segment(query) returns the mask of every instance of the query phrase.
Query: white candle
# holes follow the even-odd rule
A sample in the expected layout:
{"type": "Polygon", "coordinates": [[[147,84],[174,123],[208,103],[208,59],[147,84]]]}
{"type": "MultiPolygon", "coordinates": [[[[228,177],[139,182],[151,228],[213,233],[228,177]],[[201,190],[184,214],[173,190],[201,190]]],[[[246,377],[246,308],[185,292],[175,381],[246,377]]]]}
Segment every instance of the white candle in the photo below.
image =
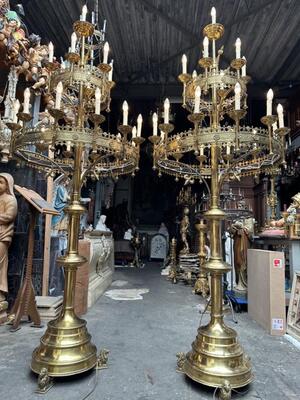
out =
{"type": "Polygon", "coordinates": [[[272,124],[273,132],[277,130],[278,126],[277,127],[277,122],[276,121],[272,124]]]}
{"type": "Polygon", "coordinates": [[[169,123],[169,115],[170,103],[168,98],[166,98],[164,102],[164,123],[167,124],[169,123]]]}
{"type": "Polygon", "coordinates": [[[212,24],[215,24],[216,22],[216,11],[215,7],[212,7],[211,12],[212,24]]]}
{"type": "Polygon", "coordinates": [[[86,5],[85,4],[82,8],[82,12],[80,20],[82,21],[86,21],[86,17],[88,10],[86,5]]]}
{"type": "Polygon", "coordinates": [[[204,58],[208,58],[209,56],[209,40],[207,36],[205,36],[203,42],[203,56],[204,58]]]}
{"type": "Polygon", "coordinates": [[[132,138],[136,138],[137,134],[137,129],[135,125],[132,129],[132,138]]]}
{"type": "Polygon", "coordinates": [[[99,87],[97,87],[95,91],[95,114],[99,115],[100,114],[101,104],[101,91],[99,87]]]}
{"type": "Polygon", "coordinates": [[[183,54],[182,59],[182,74],[187,74],[187,58],[185,54],[183,54]]]}
{"type": "Polygon", "coordinates": [[[283,108],[281,104],[278,104],[277,109],[278,118],[279,124],[279,128],[283,128],[284,127],[284,123],[283,108]]]}
{"type": "Polygon", "coordinates": [[[226,155],[230,155],[230,149],[231,151],[230,145],[226,145],[226,155]]]}
{"type": "Polygon", "coordinates": [[[137,120],[137,137],[141,137],[141,132],[143,119],[141,114],[139,114],[137,120]]]}
{"type": "Polygon", "coordinates": [[[112,59],[109,65],[110,65],[111,68],[108,74],[108,81],[112,81],[113,73],[113,64],[114,60],[112,59]]]}
{"type": "Polygon", "coordinates": [[[61,104],[61,100],[63,91],[63,85],[61,81],[57,84],[56,91],[55,108],[56,109],[60,109],[61,104]]]}
{"type": "Polygon", "coordinates": [[[75,32],[73,32],[71,36],[71,52],[74,53],[75,53],[76,49],[77,36],[75,32]]]}
{"type": "Polygon", "coordinates": [[[192,77],[193,79],[197,77],[197,71],[195,70],[193,70],[192,77]]]}
{"type": "Polygon", "coordinates": [[[241,106],[240,104],[241,102],[240,103],[241,97],[241,87],[239,83],[237,82],[235,86],[234,93],[235,91],[235,110],[240,110],[241,106]]]}
{"type": "Polygon", "coordinates": [[[29,111],[30,94],[30,89],[28,88],[27,87],[24,91],[24,96],[23,109],[23,113],[27,113],[28,115],[29,111]]]}
{"type": "Polygon", "coordinates": [[[274,94],[273,95],[273,91],[274,90],[270,89],[269,90],[267,93],[267,115],[272,115],[272,102],[274,94]]]}
{"type": "Polygon", "coordinates": [[[94,26],[95,22],[95,13],[96,12],[92,11],[91,18],[91,22],[94,26]]]}
{"type": "Polygon", "coordinates": [[[103,64],[107,64],[108,60],[109,46],[108,42],[105,42],[103,49],[103,64]]]}
{"type": "Polygon", "coordinates": [[[123,113],[123,125],[128,125],[128,104],[126,100],[123,103],[122,107],[123,113]]]}
{"type": "Polygon", "coordinates": [[[49,62],[53,63],[51,62],[53,62],[54,51],[54,47],[52,42],[50,41],[48,46],[49,58],[49,62]]]}
{"type": "Polygon", "coordinates": [[[153,125],[153,136],[157,136],[158,130],[158,118],[157,113],[154,113],[152,117],[153,125]]]}
{"type": "Polygon", "coordinates": [[[202,146],[200,146],[200,155],[203,156],[204,154],[204,147],[202,146]]]}
{"type": "Polygon", "coordinates": [[[241,71],[242,69],[242,77],[245,77],[246,75],[246,60],[245,56],[241,57],[245,60],[245,64],[243,65],[241,71]]]}
{"type": "Polygon", "coordinates": [[[18,99],[14,101],[13,106],[13,113],[14,111],[13,118],[13,122],[16,123],[18,122],[18,117],[17,115],[19,111],[20,107],[20,103],[18,99]]]}
{"type": "Polygon", "coordinates": [[[197,86],[195,92],[195,100],[194,109],[194,113],[199,113],[200,111],[200,104],[201,90],[200,86],[197,86]]]}
{"type": "Polygon", "coordinates": [[[236,53],[236,59],[242,58],[241,57],[241,42],[240,38],[237,38],[235,43],[236,53]]]}

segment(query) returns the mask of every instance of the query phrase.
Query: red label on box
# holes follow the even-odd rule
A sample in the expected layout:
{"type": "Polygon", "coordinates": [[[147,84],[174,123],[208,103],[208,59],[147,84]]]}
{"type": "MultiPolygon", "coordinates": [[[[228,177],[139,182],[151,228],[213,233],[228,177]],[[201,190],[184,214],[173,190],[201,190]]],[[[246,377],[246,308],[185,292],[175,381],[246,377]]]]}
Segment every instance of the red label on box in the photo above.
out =
{"type": "Polygon", "coordinates": [[[283,264],[283,260],[281,259],[273,259],[273,267],[276,268],[282,268],[283,264]]]}

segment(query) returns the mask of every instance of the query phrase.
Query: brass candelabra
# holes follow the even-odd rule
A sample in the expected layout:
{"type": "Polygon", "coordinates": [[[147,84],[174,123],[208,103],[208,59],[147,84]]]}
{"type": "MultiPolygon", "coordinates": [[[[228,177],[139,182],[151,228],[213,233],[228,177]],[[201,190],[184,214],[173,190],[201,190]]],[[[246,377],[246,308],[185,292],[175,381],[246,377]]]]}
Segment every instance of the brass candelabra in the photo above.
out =
{"type": "Polygon", "coordinates": [[[218,387],[228,383],[232,388],[242,387],[253,381],[250,360],[238,342],[237,333],[226,325],[223,318],[223,274],[229,271],[232,267],[223,261],[221,239],[221,223],[227,215],[220,207],[220,194],[224,182],[234,179],[240,179],[245,176],[258,175],[262,171],[280,164],[284,161],[285,136],[289,129],[282,127],[283,113],[279,115],[279,130],[272,125],[278,118],[272,115],[272,92],[268,92],[267,107],[267,116],[262,119],[267,129],[242,126],[241,121],[246,115],[247,84],[250,78],[246,73],[246,60],[241,57],[241,43],[239,38],[236,43],[236,58],[232,60],[230,66],[223,71],[220,67],[220,59],[223,53],[223,47],[216,51],[216,41],[223,36],[224,28],[222,24],[216,22],[215,9],[212,8],[212,23],[206,26],[203,31],[205,38],[203,56],[198,62],[204,71],[198,75],[195,71],[192,75],[187,73],[187,58],[183,56],[183,70],[178,79],[183,83],[183,105],[190,113],[188,117],[195,127],[183,132],[170,135],[174,128],[168,121],[169,101],[165,101],[164,123],[159,125],[162,135],[158,134],[154,118],[153,135],[149,137],[153,145],[153,167],[160,173],[165,173],[174,176],[177,180],[181,178],[201,182],[210,181],[210,209],[203,214],[209,226],[211,255],[209,260],[204,263],[202,267],[211,276],[211,302],[210,323],[199,327],[197,336],[192,345],[192,350],[185,355],[181,370],[193,380],[209,386],[218,387]],[[234,125],[220,124],[233,120],[234,125]],[[209,45],[213,54],[209,55],[209,45]]]}
{"type": "Polygon", "coordinates": [[[38,374],[46,368],[50,376],[64,376],[78,374],[95,367],[97,359],[97,348],[92,342],[86,326],[86,321],[78,317],[74,310],[74,302],[76,275],[76,269],[87,260],[78,253],[80,217],[85,210],[80,201],[80,194],[82,185],[88,177],[103,178],[133,173],[138,169],[140,146],[144,139],[141,136],[141,115],[138,120],[137,130],[128,125],[128,107],[122,125],[118,127],[119,134],[112,134],[102,131],[101,124],[106,120],[101,110],[109,110],[111,89],[115,86],[112,77],[112,65],[107,63],[108,51],[107,45],[103,45],[103,61],[96,67],[93,55],[95,45],[91,39],[96,26],[86,20],[86,6],[84,6],[80,21],[74,22],[71,48],[64,63],[53,62],[53,48],[49,54],[49,59],[43,60],[42,67],[39,72],[45,76],[41,90],[47,103],[45,112],[40,113],[38,122],[33,126],[29,124],[33,117],[29,111],[29,103],[30,93],[24,94],[23,112],[14,112],[12,118],[1,122],[12,133],[0,142],[4,149],[9,148],[9,158],[17,158],[32,167],[45,172],[50,176],[64,174],[72,178],[70,201],[65,210],[69,217],[68,230],[68,242],[66,254],[58,258],[57,263],[65,270],[65,285],[62,311],[57,319],[50,321],[38,347],[33,351],[31,369],[38,374]],[[132,139],[128,138],[132,131],[132,139]]]}

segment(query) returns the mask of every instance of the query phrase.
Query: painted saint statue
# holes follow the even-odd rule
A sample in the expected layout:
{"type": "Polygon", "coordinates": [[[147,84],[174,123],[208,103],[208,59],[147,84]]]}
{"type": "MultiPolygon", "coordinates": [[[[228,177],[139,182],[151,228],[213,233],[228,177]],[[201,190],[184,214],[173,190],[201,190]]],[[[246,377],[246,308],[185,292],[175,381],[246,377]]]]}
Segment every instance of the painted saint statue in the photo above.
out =
{"type": "Polygon", "coordinates": [[[8,248],[12,240],[13,235],[14,231],[14,221],[17,215],[17,202],[13,190],[14,181],[11,175],[7,173],[0,173],[0,301],[5,300],[5,295],[8,291],[7,275],[8,263],[8,248]]]}

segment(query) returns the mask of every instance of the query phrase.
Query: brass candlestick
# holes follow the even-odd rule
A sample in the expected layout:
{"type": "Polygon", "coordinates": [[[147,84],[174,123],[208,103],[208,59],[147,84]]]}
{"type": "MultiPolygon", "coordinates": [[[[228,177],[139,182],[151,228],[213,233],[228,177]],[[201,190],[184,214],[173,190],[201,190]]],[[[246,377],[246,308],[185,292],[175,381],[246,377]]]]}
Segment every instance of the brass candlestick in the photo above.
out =
{"type": "Polygon", "coordinates": [[[176,238],[172,238],[171,242],[171,246],[170,253],[171,254],[170,269],[168,277],[174,284],[177,283],[177,253],[176,255],[177,247],[177,242],[176,238]]]}
{"type": "Polygon", "coordinates": [[[207,227],[203,219],[199,219],[201,220],[195,224],[195,227],[198,232],[199,236],[199,253],[198,251],[199,259],[199,272],[194,288],[194,293],[202,295],[202,297],[207,298],[210,292],[208,281],[208,276],[204,266],[207,256],[206,247],[205,249],[206,241],[206,237],[207,227]]]}
{"type": "MultiPolygon", "coordinates": [[[[62,311],[57,319],[49,322],[47,329],[41,340],[40,345],[34,351],[32,357],[31,369],[35,372],[39,374],[43,368],[47,368],[49,376],[66,376],[81,373],[94,367],[97,361],[97,350],[95,345],[91,341],[91,337],[86,328],[86,321],[78,317],[74,310],[74,301],[76,277],[76,271],[78,267],[86,262],[86,258],[78,254],[80,221],[80,216],[85,212],[85,208],[80,204],[80,196],[82,181],[82,157],[84,150],[83,144],[79,142],[74,145],[74,167],[70,202],[65,211],[69,217],[68,230],[68,242],[66,255],[62,256],[57,259],[58,264],[64,268],[65,276],[64,298],[62,311]]],[[[84,64],[85,60],[85,37],[90,35],[92,31],[91,24],[80,21],[76,21],[74,25],[75,32],[81,35],[82,44],[81,49],[81,63],[84,64]]],[[[77,127],[79,130],[84,128],[84,86],[80,84],[77,127]]],[[[60,110],[51,110],[53,116],[57,119],[61,117],[60,110]]]]}

